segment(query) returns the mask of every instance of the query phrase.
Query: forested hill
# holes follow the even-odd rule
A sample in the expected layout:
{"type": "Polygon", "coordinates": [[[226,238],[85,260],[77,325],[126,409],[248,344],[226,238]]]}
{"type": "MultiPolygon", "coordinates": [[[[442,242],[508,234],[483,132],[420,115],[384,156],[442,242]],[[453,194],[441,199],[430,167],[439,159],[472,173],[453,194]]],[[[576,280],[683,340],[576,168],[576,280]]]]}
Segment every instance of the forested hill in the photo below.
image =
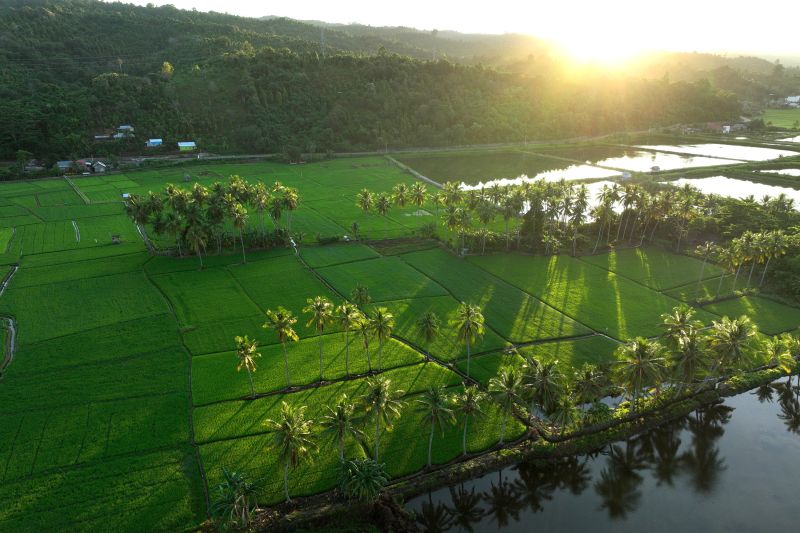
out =
{"type": "Polygon", "coordinates": [[[0,159],[13,159],[19,149],[28,151],[50,162],[67,157],[142,151],[144,138],[161,137],[168,143],[192,138],[204,149],[221,152],[278,152],[290,149],[325,151],[494,142],[587,135],[674,123],[726,119],[739,114],[738,99],[702,79],[689,82],[595,73],[580,77],[569,75],[551,61],[523,71],[444,60],[422,60],[431,50],[388,34],[362,34],[327,27],[324,53],[320,53],[320,27],[286,19],[257,20],[218,14],[77,0],[47,1],[5,1],[0,8],[0,159]],[[92,135],[128,122],[136,127],[136,140],[94,143],[92,135]]]}

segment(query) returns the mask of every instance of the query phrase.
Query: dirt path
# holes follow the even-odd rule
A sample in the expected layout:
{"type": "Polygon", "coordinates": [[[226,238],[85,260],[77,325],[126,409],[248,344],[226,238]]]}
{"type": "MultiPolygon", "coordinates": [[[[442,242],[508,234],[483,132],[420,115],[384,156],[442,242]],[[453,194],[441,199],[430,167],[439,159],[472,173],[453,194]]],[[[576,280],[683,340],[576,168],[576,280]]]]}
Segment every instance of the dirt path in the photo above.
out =
{"type": "Polygon", "coordinates": [[[64,176],[64,179],[70,186],[79,197],[83,200],[85,204],[91,204],[90,200],[69,177],[64,176]]]}
{"type": "MultiPolygon", "coordinates": [[[[3,347],[3,356],[0,362],[0,379],[5,370],[10,364],[13,359],[16,343],[16,325],[14,317],[0,317],[3,323],[2,327],[6,329],[8,333],[5,339],[5,343],[3,347]]],[[[13,268],[5,278],[0,286],[0,296],[2,296],[11,280],[19,268],[18,266],[14,266],[13,268]]]]}

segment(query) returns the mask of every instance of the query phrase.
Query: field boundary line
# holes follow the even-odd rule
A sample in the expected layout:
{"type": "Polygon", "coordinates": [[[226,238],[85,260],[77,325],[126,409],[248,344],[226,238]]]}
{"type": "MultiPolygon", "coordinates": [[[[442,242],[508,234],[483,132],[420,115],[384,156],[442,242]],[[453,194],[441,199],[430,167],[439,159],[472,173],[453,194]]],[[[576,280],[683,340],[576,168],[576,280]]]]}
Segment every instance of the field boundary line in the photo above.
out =
{"type": "Polygon", "coordinates": [[[210,500],[208,483],[205,468],[199,446],[196,441],[194,428],[193,417],[194,406],[192,388],[192,361],[193,355],[186,345],[182,334],[180,330],[180,322],[173,305],[161,287],[153,281],[143,265],[140,269],[149,283],[161,296],[166,303],[175,323],[177,334],[179,335],[183,349],[189,359],[187,367],[187,381],[188,389],[186,398],[188,401],[188,424],[189,445],[194,449],[195,457],[201,477],[203,488],[203,493],[206,506],[206,515],[210,507],[210,500]]]}
{"type": "Polygon", "coordinates": [[[422,180],[442,190],[443,185],[432,179],[427,177],[420,173],[415,170],[409,166],[402,163],[391,156],[385,155],[384,157],[391,162],[400,169],[410,173],[414,177],[418,179],[422,180]]]}
{"type": "Polygon", "coordinates": [[[80,243],[81,240],[80,231],[77,223],[76,220],[72,220],[71,222],[73,226],[75,234],[75,238],[77,243],[80,243]]]}
{"type": "MultiPolygon", "coordinates": [[[[64,179],[70,186],[73,190],[82,200],[87,205],[92,203],[90,199],[85,195],[73,181],[73,180],[65,175],[64,179]]],[[[37,200],[38,203],[38,197],[37,200]]]]}

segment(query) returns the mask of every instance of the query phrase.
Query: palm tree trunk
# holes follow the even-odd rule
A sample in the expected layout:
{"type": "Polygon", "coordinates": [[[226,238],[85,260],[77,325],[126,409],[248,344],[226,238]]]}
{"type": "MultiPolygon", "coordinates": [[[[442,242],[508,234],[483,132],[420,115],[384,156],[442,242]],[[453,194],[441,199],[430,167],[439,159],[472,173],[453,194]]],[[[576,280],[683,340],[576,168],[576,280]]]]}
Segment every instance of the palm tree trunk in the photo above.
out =
{"type": "Polygon", "coordinates": [[[755,268],[756,262],[757,262],[755,258],[753,258],[750,271],[748,277],[747,286],[749,287],[751,283],[751,279],[755,268]]]}
{"type": "Polygon", "coordinates": [[[704,271],[707,259],[705,256],[701,267],[701,271],[695,293],[695,298],[693,299],[697,300],[697,296],[699,293],[700,286],[702,282],[704,273],[704,271]]]}
{"type": "Polygon", "coordinates": [[[201,251],[198,248],[197,253],[200,263],[200,270],[202,270],[204,268],[203,263],[201,251]]]}
{"type": "Polygon", "coordinates": [[[289,370],[288,363],[288,358],[285,341],[282,344],[283,350],[284,360],[285,366],[284,364],[285,376],[287,383],[287,387],[291,387],[289,370]]]}
{"type": "Polygon", "coordinates": [[[502,419],[500,437],[499,442],[500,446],[504,444],[505,431],[506,429],[507,413],[504,412],[502,419]]]}
{"type": "Polygon", "coordinates": [[[720,280],[716,294],[716,298],[719,298],[723,282],[726,276],[726,273],[723,271],[722,275],[720,276],[720,280]]]}
{"type": "Polygon", "coordinates": [[[739,264],[736,270],[735,276],[734,278],[732,292],[735,292],[738,278],[742,264],[739,264]]]}
{"type": "Polygon", "coordinates": [[[284,489],[285,497],[287,502],[291,501],[291,499],[289,495],[288,484],[288,477],[289,463],[290,462],[286,461],[284,467],[284,489]]]}
{"type": "Polygon", "coordinates": [[[349,329],[345,328],[346,360],[346,375],[348,376],[350,375],[349,370],[349,343],[348,339],[349,335],[349,329]]]}
{"type": "Polygon", "coordinates": [[[771,259],[770,255],[767,259],[764,269],[763,269],[759,285],[759,287],[763,286],[765,280],[765,276],[771,259]]]}
{"type": "Polygon", "coordinates": [[[255,397],[254,388],[251,371],[250,371],[248,367],[247,371],[249,383],[249,385],[251,393],[251,397],[255,397]]]}
{"type": "Polygon", "coordinates": [[[343,461],[344,459],[344,441],[342,438],[339,442],[340,461],[343,461]]]}
{"type": "Polygon", "coordinates": [[[375,461],[377,462],[379,459],[379,447],[380,425],[380,412],[378,411],[375,416],[376,416],[376,425],[375,448],[375,461]]]}
{"type": "Polygon", "coordinates": [[[601,239],[603,228],[603,224],[601,224],[598,234],[598,237],[595,246],[593,250],[593,254],[596,253],[599,243],[601,239]]]}
{"type": "Polygon", "coordinates": [[[467,357],[467,365],[466,374],[469,379],[470,376],[470,367],[471,353],[470,342],[468,338],[466,339],[467,357]]]}
{"type": "Polygon", "coordinates": [[[573,247],[573,252],[572,254],[574,258],[576,255],[576,244],[577,238],[578,226],[576,225],[574,230],[573,237],[573,243],[572,249],[573,247]]]}
{"type": "Polygon", "coordinates": [[[623,220],[627,217],[625,217],[625,212],[623,211],[622,215],[621,213],[620,219],[618,225],[618,229],[615,240],[618,243],[620,239],[620,235],[622,227],[623,220]]]}
{"type": "Polygon", "coordinates": [[[177,233],[176,236],[176,242],[179,254],[179,257],[182,257],[182,249],[180,243],[180,237],[177,233]]]}
{"type": "Polygon", "coordinates": [[[462,443],[463,455],[466,456],[467,454],[466,438],[467,436],[467,425],[468,427],[469,416],[466,416],[465,418],[463,431],[462,436],[462,443]]]}
{"type": "Polygon", "coordinates": [[[368,369],[370,373],[372,372],[371,359],[368,345],[365,345],[365,349],[368,362],[368,369]]]}
{"type": "Polygon", "coordinates": [[[378,362],[378,372],[382,371],[382,354],[383,340],[379,338],[378,362]]]}
{"type": "Polygon", "coordinates": [[[431,431],[429,436],[429,440],[428,455],[427,464],[428,468],[430,468],[432,463],[432,448],[433,440],[434,436],[435,426],[433,422],[431,422],[431,431]]]}
{"type": "Polygon", "coordinates": [[[323,380],[323,344],[321,331],[319,334],[318,332],[319,342],[319,353],[320,375],[320,382],[324,381],[323,380]]]}
{"type": "Polygon", "coordinates": [[[245,245],[244,247],[243,236],[243,232],[244,231],[240,230],[240,239],[242,247],[243,259],[243,263],[246,264],[245,245]]]}

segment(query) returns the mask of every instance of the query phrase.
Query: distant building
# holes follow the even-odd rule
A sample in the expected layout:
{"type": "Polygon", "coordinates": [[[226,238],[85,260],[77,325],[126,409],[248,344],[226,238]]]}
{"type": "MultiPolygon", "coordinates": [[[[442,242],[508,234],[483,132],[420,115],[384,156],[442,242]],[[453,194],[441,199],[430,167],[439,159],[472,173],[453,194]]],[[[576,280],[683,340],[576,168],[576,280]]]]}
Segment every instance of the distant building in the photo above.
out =
{"type": "Polygon", "coordinates": [[[57,160],[56,165],[60,171],[65,171],[69,170],[72,165],[72,161],[66,160],[63,161],[58,161],[57,160]]]}
{"type": "Polygon", "coordinates": [[[155,139],[149,139],[146,143],[146,147],[150,148],[157,147],[161,147],[163,144],[163,139],[159,138],[155,139]]]}
{"type": "Polygon", "coordinates": [[[113,136],[114,139],[122,139],[134,137],[134,126],[127,124],[118,126],[116,132],[113,136]]]}
{"type": "Polygon", "coordinates": [[[126,132],[133,133],[135,128],[131,125],[125,124],[127,125],[121,125],[116,129],[121,132],[126,132]]]}
{"type": "Polygon", "coordinates": [[[181,151],[193,151],[197,149],[196,143],[193,141],[186,141],[184,142],[178,142],[177,144],[180,152],[181,151]]]}

